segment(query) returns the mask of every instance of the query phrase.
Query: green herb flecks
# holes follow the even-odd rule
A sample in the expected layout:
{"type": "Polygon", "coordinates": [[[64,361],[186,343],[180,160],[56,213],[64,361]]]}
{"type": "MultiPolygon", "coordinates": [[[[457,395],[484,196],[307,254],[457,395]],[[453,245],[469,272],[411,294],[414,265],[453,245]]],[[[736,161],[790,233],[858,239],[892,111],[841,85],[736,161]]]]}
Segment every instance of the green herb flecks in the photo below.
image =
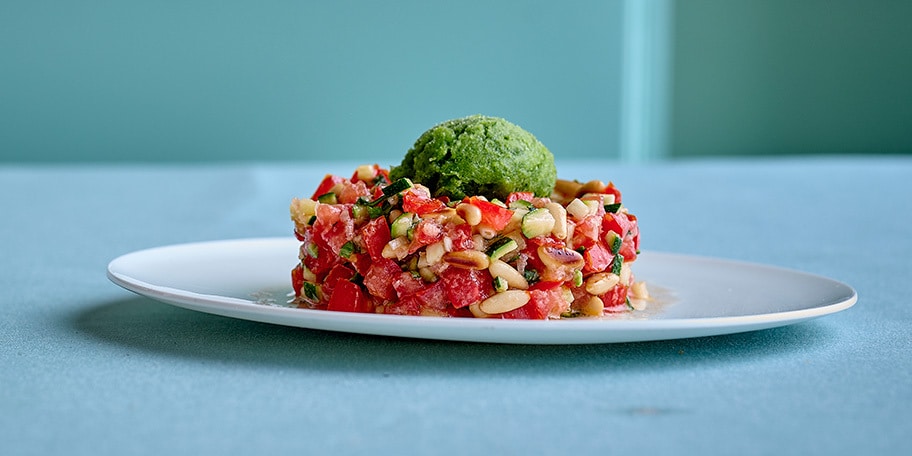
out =
{"type": "Polygon", "coordinates": [[[359,250],[358,246],[352,241],[347,241],[340,249],[340,256],[347,259],[351,257],[351,255],[358,252],[359,250]]]}
{"type": "Polygon", "coordinates": [[[613,274],[620,275],[624,260],[623,256],[619,254],[616,254],[611,264],[611,271],[613,274]]]}

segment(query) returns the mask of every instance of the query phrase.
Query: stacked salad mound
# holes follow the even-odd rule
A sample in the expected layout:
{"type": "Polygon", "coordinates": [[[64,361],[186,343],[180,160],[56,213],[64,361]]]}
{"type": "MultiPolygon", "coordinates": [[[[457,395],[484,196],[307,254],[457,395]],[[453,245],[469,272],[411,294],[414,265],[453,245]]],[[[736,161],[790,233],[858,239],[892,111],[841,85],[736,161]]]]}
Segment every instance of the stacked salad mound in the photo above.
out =
{"type": "Polygon", "coordinates": [[[491,169],[490,162],[507,153],[515,166],[531,148],[535,160],[551,154],[527,133],[502,119],[475,116],[442,123],[422,135],[401,165],[389,171],[377,165],[359,166],[350,178],[327,175],[310,198],[293,200],[290,209],[296,236],[301,242],[298,265],[291,271],[295,304],[302,307],[340,311],[408,315],[519,319],[553,319],[631,311],[642,307],[649,296],[645,284],[635,280],[630,267],[638,256],[639,234],[636,217],[622,204],[620,191],[611,183],[566,181],[553,178],[542,188],[541,173],[478,174],[478,170],[461,174],[452,162],[481,160],[491,169]],[[431,171],[414,172],[414,167],[431,165],[442,170],[436,175],[431,171]],[[402,174],[417,174],[423,181],[402,174]],[[537,188],[522,187],[532,181],[537,188]]]}

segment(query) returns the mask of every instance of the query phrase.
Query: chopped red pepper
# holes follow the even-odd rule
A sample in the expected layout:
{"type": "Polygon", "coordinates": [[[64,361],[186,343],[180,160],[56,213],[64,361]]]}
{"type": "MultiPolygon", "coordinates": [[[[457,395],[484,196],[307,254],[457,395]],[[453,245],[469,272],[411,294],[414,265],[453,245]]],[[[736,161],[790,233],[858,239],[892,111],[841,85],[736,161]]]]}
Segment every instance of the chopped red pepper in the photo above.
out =
{"type": "Polygon", "coordinates": [[[481,212],[481,224],[496,230],[502,230],[512,218],[514,212],[509,209],[493,203],[486,201],[474,196],[467,198],[467,202],[479,208],[481,212]]]}
{"type": "Polygon", "coordinates": [[[339,176],[327,174],[318,186],[311,199],[316,200],[320,196],[330,192],[333,187],[337,184],[343,182],[345,179],[339,176]]]}

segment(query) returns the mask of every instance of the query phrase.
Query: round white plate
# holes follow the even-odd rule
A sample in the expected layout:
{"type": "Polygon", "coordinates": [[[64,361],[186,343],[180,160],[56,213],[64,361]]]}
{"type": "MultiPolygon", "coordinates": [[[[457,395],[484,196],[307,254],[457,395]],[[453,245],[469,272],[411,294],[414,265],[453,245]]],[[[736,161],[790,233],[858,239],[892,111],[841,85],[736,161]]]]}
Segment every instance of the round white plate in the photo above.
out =
{"type": "Polygon", "coordinates": [[[797,323],[847,309],[857,301],[857,295],[850,286],[824,277],[764,265],[674,254],[644,252],[633,266],[637,279],[646,281],[654,297],[645,311],[600,319],[575,319],[540,321],[423,317],[348,313],[294,308],[285,305],[290,291],[290,271],[296,263],[299,242],[293,238],[264,238],[183,244],[142,250],[116,258],[109,264],[107,274],[113,282],[135,293],[184,308],[236,318],[306,328],[378,335],[462,341],[538,344],[612,343],[671,339],[726,334],[764,329],[797,323]]]}

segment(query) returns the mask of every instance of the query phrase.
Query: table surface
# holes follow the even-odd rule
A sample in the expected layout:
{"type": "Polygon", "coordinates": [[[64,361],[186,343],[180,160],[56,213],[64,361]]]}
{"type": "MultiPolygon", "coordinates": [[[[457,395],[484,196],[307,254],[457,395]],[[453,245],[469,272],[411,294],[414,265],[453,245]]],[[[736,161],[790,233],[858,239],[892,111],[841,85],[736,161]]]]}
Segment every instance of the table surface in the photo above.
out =
{"type": "Polygon", "coordinates": [[[910,451],[912,426],[912,313],[911,158],[849,157],[717,159],[639,164],[604,162],[558,162],[562,177],[612,180],[624,191],[626,205],[640,218],[643,249],[750,261],[805,271],[843,281],[858,290],[858,304],[843,312],[787,327],[732,335],[638,343],[559,346],[482,344],[369,336],[285,327],[193,312],[134,295],[108,282],[106,264],[119,255],[148,247],[196,241],[290,235],[287,205],[292,196],[308,196],[324,173],[350,174],[356,163],[310,163],[195,165],[0,165],[0,269],[0,454],[268,454],[302,450],[312,454],[503,453],[512,454],[675,453],[774,454],[898,454],[910,451]]]}

